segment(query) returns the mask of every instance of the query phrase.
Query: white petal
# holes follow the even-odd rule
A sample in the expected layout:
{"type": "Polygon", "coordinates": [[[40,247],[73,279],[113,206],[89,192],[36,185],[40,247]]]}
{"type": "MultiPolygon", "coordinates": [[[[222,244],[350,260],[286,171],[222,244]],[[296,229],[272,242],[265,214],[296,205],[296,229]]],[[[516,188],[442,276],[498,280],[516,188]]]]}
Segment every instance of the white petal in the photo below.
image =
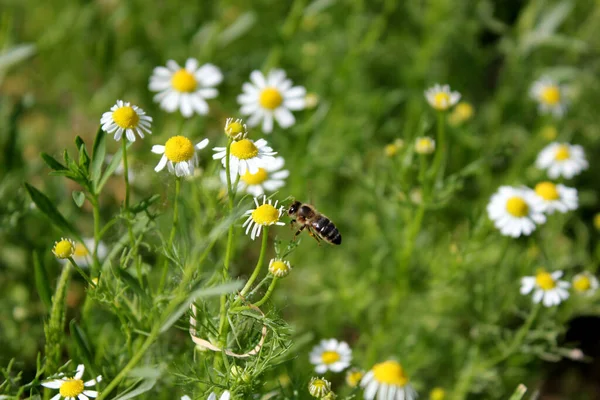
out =
{"type": "Polygon", "coordinates": [[[226,391],[223,392],[220,398],[220,400],[229,400],[230,398],[230,392],[226,390],[226,391]]]}
{"type": "Polygon", "coordinates": [[[278,124],[283,128],[287,128],[291,126],[295,123],[295,119],[291,112],[287,109],[284,107],[279,107],[279,108],[275,110],[274,115],[277,120],[278,124]]]}
{"type": "Polygon", "coordinates": [[[154,170],[157,172],[158,172],[164,169],[165,165],[166,165],[168,160],[166,156],[164,155],[163,155],[154,170]]]}
{"type": "Polygon", "coordinates": [[[181,94],[180,103],[180,110],[183,116],[187,118],[191,117],[194,113],[192,107],[190,96],[188,93],[183,93],[181,94]]]}
{"type": "Polygon", "coordinates": [[[79,364],[77,367],[76,373],[74,377],[76,379],[81,379],[82,375],[83,376],[85,369],[85,368],[84,364],[79,364]]]}
{"type": "Polygon", "coordinates": [[[273,117],[272,113],[268,112],[265,112],[262,127],[263,132],[266,133],[271,133],[273,129],[273,117]]]}
{"type": "Polygon", "coordinates": [[[64,380],[55,380],[51,381],[42,383],[42,386],[53,389],[57,389],[61,387],[61,386],[64,382],[64,380]]]}
{"type": "Polygon", "coordinates": [[[197,69],[198,67],[198,62],[196,59],[192,58],[188,58],[186,61],[185,65],[185,69],[189,72],[193,74],[197,69]]]}
{"type": "Polygon", "coordinates": [[[263,75],[260,71],[256,70],[255,70],[251,72],[250,77],[251,81],[260,89],[264,89],[267,85],[265,79],[263,75]]]}

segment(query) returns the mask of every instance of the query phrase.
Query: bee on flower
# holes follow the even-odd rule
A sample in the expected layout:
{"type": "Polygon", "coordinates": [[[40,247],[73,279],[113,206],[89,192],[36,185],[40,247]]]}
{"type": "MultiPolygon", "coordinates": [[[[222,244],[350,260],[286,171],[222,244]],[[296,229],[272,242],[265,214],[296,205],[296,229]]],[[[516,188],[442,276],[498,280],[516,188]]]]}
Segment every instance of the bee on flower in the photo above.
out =
{"type": "MultiPolygon", "coordinates": [[[[283,157],[275,157],[273,161],[268,163],[263,167],[259,167],[258,171],[253,174],[248,171],[239,177],[240,178],[237,189],[258,197],[268,192],[275,192],[285,185],[285,179],[290,175],[288,170],[282,169],[285,163],[283,157]]],[[[221,169],[220,178],[224,185],[227,185],[226,171],[221,169]]],[[[235,181],[239,171],[231,169],[231,182],[235,181]]]]}
{"type": "Polygon", "coordinates": [[[59,389],[59,393],[50,399],[53,400],[58,400],[62,398],[69,400],[89,400],[89,398],[95,398],[98,396],[98,392],[93,390],[86,390],[85,388],[94,386],[103,379],[100,375],[94,379],[84,382],[82,379],[85,369],[85,365],[81,364],[77,366],[76,374],[70,378],[65,377],[63,373],[59,374],[60,379],[57,379],[42,383],[42,386],[53,389],[59,389]]]}
{"type": "Polygon", "coordinates": [[[362,379],[360,384],[364,389],[364,400],[373,400],[376,398],[379,400],[413,400],[417,398],[417,394],[410,383],[404,369],[399,362],[393,360],[390,360],[374,365],[371,370],[366,373],[362,379]]]}
{"type": "Polygon", "coordinates": [[[460,93],[456,91],[451,91],[451,90],[449,85],[443,85],[435,84],[434,86],[428,89],[424,92],[426,99],[430,106],[436,110],[441,111],[445,111],[457,104],[461,97],[460,93]]]}
{"type": "MultiPolygon", "coordinates": [[[[266,140],[260,139],[255,142],[253,140],[245,138],[231,143],[230,150],[230,170],[233,175],[234,171],[242,177],[247,171],[251,174],[257,174],[261,167],[265,167],[275,160],[273,156],[277,154],[268,144],[266,140]]],[[[215,153],[213,159],[220,159],[224,168],[226,167],[227,159],[227,147],[216,147],[212,149],[215,153]]]]}
{"type": "Polygon", "coordinates": [[[578,194],[576,189],[567,187],[561,184],[556,184],[546,181],[537,184],[534,189],[535,193],[542,201],[544,207],[543,211],[547,214],[552,214],[556,211],[561,213],[565,213],[571,210],[576,210],[578,206],[578,194]]]}
{"type": "Polygon", "coordinates": [[[280,69],[275,69],[270,71],[266,77],[258,70],[253,71],[250,75],[251,83],[244,83],[242,87],[243,93],[239,95],[237,99],[241,107],[240,111],[242,115],[249,115],[248,121],[248,125],[252,127],[258,125],[262,120],[262,130],[266,133],[272,133],[274,118],[283,129],[291,127],[295,122],[295,118],[291,112],[304,109],[306,106],[306,89],[301,86],[296,86],[292,87],[292,81],[286,78],[286,73],[280,69]]]}
{"type": "Polygon", "coordinates": [[[247,220],[244,222],[243,227],[247,227],[245,233],[250,235],[252,240],[260,236],[262,228],[273,225],[285,225],[285,223],[279,220],[283,212],[283,207],[277,207],[278,203],[277,200],[273,206],[271,198],[267,202],[267,197],[263,195],[263,201],[261,206],[256,198],[253,199],[257,208],[246,211],[244,215],[248,216],[247,220]]]}
{"type": "Polygon", "coordinates": [[[148,116],[142,109],[128,102],[124,102],[121,100],[117,100],[116,104],[107,112],[103,114],[100,121],[102,130],[110,134],[114,134],[114,139],[119,142],[124,132],[128,141],[132,142],[136,141],[136,132],[140,138],[144,138],[144,132],[151,135],[151,127],[152,117],[148,116]]]}
{"type": "MultiPolygon", "coordinates": [[[[94,249],[95,243],[94,238],[84,238],[83,243],[79,242],[75,243],[72,256],[73,259],[79,267],[87,267],[93,263],[91,251],[94,249]]],[[[103,260],[106,256],[108,252],[107,246],[102,242],[98,242],[97,255],[99,260],[103,260]]],[[[64,259],[58,259],[62,263],[64,264],[68,261],[64,259]]]]}
{"type": "Polygon", "coordinates": [[[572,286],[576,293],[584,294],[588,296],[593,295],[598,288],[599,284],[598,280],[591,272],[585,271],[574,276],[572,280],[572,286]]]}
{"type": "Polygon", "coordinates": [[[187,58],[184,69],[172,60],[167,61],[166,67],[159,66],[155,68],[149,82],[149,90],[159,93],[154,96],[154,101],[160,104],[161,108],[170,113],[179,110],[184,117],[189,118],[195,113],[202,115],[208,114],[209,110],[207,99],[212,99],[218,97],[218,91],[215,87],[223,81],[223,76],[219,68],[211,64],[205,64],[201,66],[195,58],[187,58]]]}
{"type": "Polygon", "coordinates": [[[198,160],[197,151],[205,148],[208,144],[208,139],[204,139],[194,146],[190,139],[183,136],[172,136],[164,145],[154,145],[151,151],[156,154],[163,154],[158,164],[155,168],[155,172],[159,172],[167,166],[170,173],[174,174],[178,177],[186,176],[190,176],[194,174],[194,170],[198,165],[198,160]]]}
{"type": "Polygon", "coordinates": [[[543,306],[550,307],[559,304],[570,296],[568,290],[570,286],[569,282],[565,281],[559,280],[563,275],[563,271],[557,271],[550,273],[543,269],[539,269],[535,276],[529,276],[521,278],[521,286],[520,290],[521,294],[526,295],[533,292],[533,302],[538,303],[543,302],[543,306]]]}
{"type": "Polygon", "coordinates": [[[542,199],[531,189],[524,187],[519,187],[501,186],[498,190],[491,198],[487,206],[488,216],[503,235],[510,236],[515,238],[524,235],[528,236],[535,230],[537,225],[545,223],[546,219],[544,212],[545,206],[542,199]]]}
{"type": "Polygon", "coordinates": [[[309,356],[311,364],[315,365],[315,372],[322,374],[329,370],[333,372],[340,372],[349,367],[352,360],[352,351],[346,342],[335,339],[325,339],[320,341],[320,343],[313,348],[309,356]]]}
{"type": "Polygon", "coordinates": [[[562,117],[565,113],[567,108],[567,104],[565,96],[566,88],[560,85],[552,79],[546,76],[544,76],[534,82],[530,90],[530,95],[534,100],[538,102],[538,109],[541,114],[551,114],[558,118],[562,117]]]}
{"type": "Polygon", "coordinates": [[[553,142],[540,151],[536,160],[537,169],[546,170],[548,175],[552,179],[556,179],[562,177],[569,179],[577,175],[589,167],[582,147],[578,145],[573,145],[566,143],[553,142]]]}

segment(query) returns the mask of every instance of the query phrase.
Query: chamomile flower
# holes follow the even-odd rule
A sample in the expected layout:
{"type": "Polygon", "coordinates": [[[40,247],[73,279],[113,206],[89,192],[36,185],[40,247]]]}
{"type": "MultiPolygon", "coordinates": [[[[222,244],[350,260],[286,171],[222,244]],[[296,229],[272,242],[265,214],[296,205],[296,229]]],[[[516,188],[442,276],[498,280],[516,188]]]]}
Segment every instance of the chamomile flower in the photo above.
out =
{"type": "MultiPolygon", "coordinates": [[[[285,163],[283,157],[275,157],[273,161],[260,168],[257,172],[253,174],[248,171],[241,176],[238,185],[238,189],[257,197],[261,196],[266,192],[273,192],[279,189],[285,185],[285,180],[289,175],[289,171],[282,169],[285,163]]],[[[227,181],[226,177],[226,173],[223,169],[220,173],[221,180],[226,185],[227,181]]],[[[232,169],[232,183],[236,180],[238,171],[232,169]]]]}
{"type": "Polygon", "coordinates": [[[244,215],[248,216],[247,220],[244,222],[243,227],[246,227],[246,234],[250,234],[252,240],[260,236],[263,227],[273,225],[285,225],[285,223],[280,221],[279,220],[283,212],[283,207],[277,208],[277,200],[273,206],[271,198],[267,202],[267,199],[264,195],[262,205],[259,205],[258,198],[253,198],[257,208],[246,211],[244,215]]]}
{"type": "Polygon", "coordinates": [[[534,190],[536,194],[542,201],[544,208],[544,212],[548,214],[553,214],[555,210],[561,213],[565,213],[570,210],[575,210],[578,206],[578,193],[576,189],[567,187],[561,184],[555,184],[547,181],[538,183],[535,187],[534,190]]]}
{"type": "Polygon", "coordinates": [[[270,273],[276,277],[281,278],[287,276],[290,272],[292,268],[289,261],[275,258],[270,260],[268,269],[270,273]]]}
{"type": "Polygon", "coordinates": [[[160,107],[168,112],[175,112],[178,108],[184,117],[189,118],[195,113],[202,115],[208,114],[209,108],[206,99],[217,98],[218,90],[214,87],[221,83],[223,76],[219,68],[211,64],[198,65],[198,61],[193,58],[188,58],[183,69],[174,60],[167,61],[166,67],[159,66],[155,68],[149,82],[149,90],[159,93],[154,96],[154,101],[160,103],[160,107]]]}
{"type": "Polygon", "coordinates": [[[235,140],[240,140],[246,137],[248,133],[246,124],[240,119],[227,118],[224,129],[225,134],[231,138],[235,140]]]}
{"type": "Polygon", "coordinates": [[[435,150],[435,140],[429,137],[420,137],[416,139],[415,144],[415,151],[416,153],[425,155],[433,153],[435,150]]]}
{"type": "Polygon", "coordinates": [[[524,295],[531,293],[533,290],[533,302],[538,303],[543,302],[544,306],[549,307],[559,304],[570,296],[567,289],[571,286],[568,282],[559,280],[563,275],[563,271],[557,271],[550,273],[543,269],[539,269],[536,275],[521,278],[521,285],[520,292],[524,295]]]}
{"type": "MultiPolygon", "coordinates": [[[[73,259],[79,267],[87,267],[93,263],[92,253],[95,245],[95,241],[94,238],[84,238],[83,243],[79,242],[75,243],[72,257],[73,259]]],[[[103,260],[106,256],[108,252],[107,246],[102,242],[98,243],[97,255],[99,260],[103,260]]],[[[64,259],[58,260],[63,264],[68,262],[68,260],[64,259]]]]}
{"type": "Polygon", "coordinates": [[[74,241],[70,239],[66,238],[61,238],[61,240],[56,242],[51,252],[55,255],[55,257],[61,260],[67,259],[73,255],[75,251],[76,246],[74,241]]]}
{"type": "Polygon", "coordinates": [[[340,372],[349,367],[352,359],[352,351],[346,342],[335,340],[337,339],[325,339],[313,348],[309,356],[311,364],[315,365],[315,370],[317,373],[322,374],[329,370],[333,372],[340,372]]]}
{"type": "Polygon", "coordinates": [[[572,280],[572,286],[575,291],[582,294],[588,295],[592,295],[598,288],[599,284],[598,280],[594,275],[589,272],[585,271],[574,276],[572,280]]]}
{"type": "Polygon", "coordinates": [[[552,79],[548,77],[542,77],[534,82],[530,90],[531,97],[538,102],[538,109],[541,114],[546,114],[550,113],[557,117],[562,117],[566,111],[567,103],[565,97],[566,88],[560,85],[552,79]]]}
{"type": "Polygon", "coordinates": [[[466,102],[459,102],[454,109],[452,113],[448,116],[448,120],[451,125],[457,126],[467,121],[473,117],[474,113],[474,108],[470,103],[466,102]]]}
{"type": "Polygon", "coordinates": [[[360,382],[364,375],[364,371],[361,370],[356,368],[352,368],[347,371],[345,379],[347,385],[353,388],[359,385],[360,382]]]}
{"type": "MultiPolygon", "coordinates": [[[[268,144],[266,140],[260,139],[255,142],[250,139],[242,139],[231,143],[230,152],[230,171],[235,172],[242,176],[247,172],[254,174],[258,173],[261,167],[265,168],[269,163],[274,161],[274,155],[277,154],[268,144]]],[[[216,147],[212,149],[215,153],[212,159],[220,159],[224,168],[226,165],[226,147],[216,147]]]]}
{"type": "Polygon", "coordinates": [[[577,175],[582,171],[588,168],[588,164],[582,147],[578,145],[573,145],[566,143],[553,142],[539,152],[536,162],[537,169],[546,170],[550,178],[555,179],[561,176],[565,178],[569,179],[577,175]]]}
{"type": "Polygon", "coordinates": [[[84,388],[94,386],[103,379],[100,375],[93,379],[85,382],[81,379],[83,376],[85,368],[83,364],[77,365],[77,371],[74,377],[70,378],[64,377],[64,374],[59,374],[60,378],[50,381],[42,383],[42,386],[53,389],[59,389],[59,393],[50,399],[53,400],[58,400],[62,398],[69,400],[89,400],[89,398],[94,398],[98,396],[98,392],[93,390],[87,390],[84,388]]]}
{"type": "Polygon", "coordinates": [[[321,399],[324,398],[331,393],[331,383],[323,378],[312,377],[309,383],[309,392],[313,397],[321,399]]]}
{"type": "MultiPolygon", "coordinates": [[[[226,391],[223,392],[219,398],[219,400],[229,400],[231,396],[230,392],[226,390],[226,391]]],[[[217,400],[217,395],[213,392],[208,396],[207,400],[217,400]]]]}
{"type": "Polygon", "coordinates": [[[456,91],[452,92],[449,85],[443,85],[435,84],[434,86],[428,89],[424,93],[426,98],[431,107],[439,111],[443,111],[447,110],[453,106],[459,101],[461,97],[460,93],[456,91]]]}
{"type": "Polygon", "coordinates": [[[142,109],[128,102],[124,102],[121,100],[117,100],[116,104],[107,112],[103,114],[100,121],[102,130],[108,133],[113,134],[116,141],[119,141],[124,133],[130,142],[136,141],[136,132],[143,139],[145,133],[151,134],[151,127],[152,117],[148,116],[142,109]]]}
{"type": "Polygon", "coordinates": [[[379,400],[416,400],[417,394],[410,383],[408,378],[401,364],[396,361],[389,360],[384,362],[374,365],[370,371],[365,374],[361,381],[361,385],[364,389],[364,400],[373,400],[376,398],[379,400]]]}
{"type": "Polygon", "coordinates": [[[156,154],[164,154],[155,169],[156,173],[160,171],[167,165],[170,172],[178,177],[187,176],[191,176],[194,172],[194,168],[198,166],[198,157],[196,151],[205,148],[208,144],[208,139],[204,139],[195,145],[187,138],[182,136],[174,136],[167,140],[165,146],[159,145],[154,145],[151,151],[156,154]]]}
{"type": "Polygon", "coordinates": [[[270,71],[266,78],[259,70],[253,71],[250,75],[251,83],[245,83],[242,87],[243,93],[239,95],[237,99],[241,107],[240,111],[242,115],[249,115],[248,122],[248,126],[256,126],[262,121],[262,131],[269,134],[273,129],[273,119],[277,120],[278,124],[283,128],[288,128],[295,123],[295,119],[291,111],[304,109],[306,105],[306,91],[304,87],[298,86],[292,87],[292,81],[286,78],[286,74],[283,70],[275,69],[270,71]]]}
{"type": "Polygon", "coordinates": [[[536,228],[536,224],[542,224],[547,220],[543,213],[544,207],[543,200],[536,195],[531,189],[524,187],[519,188],[507,186],[502,186],[498,190],[491,198],[487,208],[488,216],[504,236],[518,237],[522,235],[530,235],[536,228]]]}

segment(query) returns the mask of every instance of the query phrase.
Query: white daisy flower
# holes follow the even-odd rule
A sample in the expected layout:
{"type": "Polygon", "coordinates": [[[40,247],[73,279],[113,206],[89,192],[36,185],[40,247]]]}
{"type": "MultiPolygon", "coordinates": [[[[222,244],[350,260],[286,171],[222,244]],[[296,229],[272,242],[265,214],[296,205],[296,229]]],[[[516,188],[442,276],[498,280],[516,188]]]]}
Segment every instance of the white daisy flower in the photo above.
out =
{"type": "Polygon", "coordinates": [[[417,394],[410,383],[408,378],[402,366],[396,361],[390,360],[374,365],[372,369],[366,373],[362,379],[360,384],[364,389],[364,400],[373,400],[377,397],[377,400],[416,400],[417,394]]]}
{"type": "MultiPolygon", "coordinates": [[[[242,177],[247,171],[251,174],[256,174],[261,167],[266,168],[268,164],[274,161],[274,155],[277,154],[268,144],[266,140],[260,139],[255,142],[250,139],[243,139],[231,143],[230,152],[230,170],[232,174],[236,172],[242,177]]],[[[226,165],[226,147],[216,147],[212,149],[215,153],[212,159],[220,159],[224,168],[226,165]]]]}
{"type": "MultiPolygon", "coordinates": [[[[84,238],[83,243],[79,242],[75,242],[74,251],[72,257],[78,266],[83,268],[87,267],[93,263],[92,253],[95,245],[95,241],[94,238],[84,238]]],[[[98,245],[97,254],[100,261],[104,259],[108,253],[107,247],[101,240],[98,245]]],[[[69,261],[68,260],[62,259],[58,260],[63,264],[65,264],[69,261]]]]}
{"type": "Polygon", "coordinates": [[[544,76],[534,82],[530,90],[531,97],[538,102],[538,109],[541,114],[546,114],[550,113],[557,117],[561,117],[566,113],[567,103],[565,97],[566,88],[560,85],[550,78],[544,76]]]}
{"type": "Polygon", "coordinates": [[[424,93],[426,98],[431,107],[435,109],[440,111],[444,111],[448,109],[457,104],[461,97],[460,93],[456,91],[452,92],[449,85],[443,85],[435,84],[434,86],[428,89],[424,93]]]}
{"type": "Polygon", "coordinates": [[[536,224],[542,224],[547,220],[543,213],[544,207],[543,200],[538,197],[531,189],[524,187],[519,188],[507,186],[502,186],[498,190],[491,198],[487,208],[488,216],[504,236],[518,237],[522,235],[530,235],[536,228],[536,224]]]}
{"type": "Polygon", "coordinates": [[[426,137],[420,137],[416,139],[415,144],[415,151],[416,153],[425,155],[433,153],[435,150],[435,140],[429,137],[425,136],[426,137]]]}
{"type": "Polygon", "coordinates": [[[325,339],[313,348],[309,356],[311,364],[315,365],[315,370],[317,373],[322,374],[329,370],[333,372],[340,372],[349,367],[352,359],[352,351],[346,342],[335,340],[337,339],[325,339]]]}
{"type": "Polygon", "coordinates": [[[331,394],[332,394],[331,387],[331,383],[325,379],[321,378],[313,377],[310,381],[308,386],[310,395],[316,398],[322,399],[331,394]]]}
{"type": "Polygon", "coordinates": [[[588,295],[593,295],[596,290],[598,289],[599,285],[598,279],[594,275],[589,272],[585,271],[574,276],[572,280],[572,286],[575,291],[582,294],[588,295]]]}
{"type": "Polygon", "coordinates": [[[53,400],[58,400],[62,398],[69,400],[89,400],[89,398],[95,398],[99,395],[97,391],[89,390],[85,390],[85,388],[94,386],[103,379],[100,375],[93,379],[85,382],[81,379],[84,373],[85,368],[83,364],[77,365],[77,371],[74,377],[70,378],[64,377],[64,374],[59,374],[60,378],[50,381],[42,383],[42,386],[53,389],[59,389],[59,393],[50,399],[53,400]]]}
{"type": "Polygon", "coordinates": [[[542,300],[544,306],[549,307],[559,304],[570,296],[568,290],[570,286],[569,282],[558,280],[564,273],[561,271],[557,271],[550,273],[541,268],[535,276],[530,276],[521,278],[521,285],[520,292],[524,295],[531,293],[533,290],[533,301],[539,304],[542,300]]]}
{"type": "Polygon", "coordinates": [[[211,64],[205,64],[199,67],[197,59],[188,58],[185,64],[185,68],[181,68],[174,60],[167,61],[166,67],[156,67],[150,79],[149,89],[159,93],[154,96],[154,101],[160,103],[160,107],[168,112],[175,112],[178,108],[184,117],[189,118],[195,113],[202,115],[206,115],[209,109],[206,99],[212,99],[217,97],[218,91],[215,87],[223,81],[223,76],[219,68],[211,64]]]}
{"type": "Polygon", "coordinates": [[[224,131],[226,135],[234,140],[240,140],[245,138],[248,134],[247,126],[242,119],[227,118],[225,124],[224,131]]]}
{"type": "Polygon", "coordinates": [[[125,131],[127,140],[133,143],[136,139],[135,132],[142,138],[144,138],[144,132],[151,134],[151,127],[152,117],[148,116],[142,109],[128,102],[124,102],[121,100],[117,100],[116,104],[112,107],[109,112],[105,112],[102,116],[100,121],[102,130],[113,135],[115,140],[119,141],[125,131]]]}
{"type": "Polygon", "coordinates": [[[198,157],[196,151],[205,148],[208,144],[208,139],[204,139],[194,146],[188,138],[181,136],[174,136],[167,140],[166,145],[154,145],[151,151],[156,154],[164,154],[155,169],[156,173],[160,171],[167,165],[170,172],[178,177],[187,176],[191,176],[194,172],[194,168],[198,166],[198,157]]]}
{"type": "MultiPolygon", "coordinates": [[[[267,163],[264,167],[260,167],[258,171],[254,174],[247,172],[240,176],[237,190],[244,191],[256,197],[262,196],[265,192],[274,192],[285,185],[285,180],[289,175],[289,170],[282,170],[285,163],[283,157],[276,157],[271,163],[267,163]]],[[[227,184],[226,172],[221,170],[220,175],[223,185],[227,184]]],[[[236,180],[238,171],[232,169],[231,178],[232,183],[236,180]]]]}
{"type": "Polygon", "coordinates": [[[273,118],[275,118],[280,126],[285,129],[291,126],[295,123],[295,119],[290,110],[301,110],[305,108],[306,104],[306,91],[304,87],[300,86],[292,87],[292,81],[286,78],[286,74],[283,70],[275,69],[270,71],[266,78],[260,71],[256,70],[250,74],[251,83],[244,83],[242,87],[243,93],[237,97],[238,102],[241,106],[241,115],[249,115],[248,122],[248,126],[257,126],[262,119],[262,131],[269,134],[273,129],[273,118]]]}
{"type": "MultiPolygon", "coordinates": [[[[226,391],[223,392],[219,398],[219,400],[230,400],[231,394],[230,396],[230,392],[226,390],[226,391]]],[[[207,400],[215,400],[217,399],[217,395],[213,392],[208,396],[207,400]]]]}
{"type": "Polygon", "coordinates": [[[289,261],[284,260],[276,258],[270,260],[268,268],[269,272],[278,278],[282,278],[288,275],[291,271],[292,267],[289,261]]]}
{"type": "Polygon", "coordinates": [[[537,196],[542,200],[544,208],[544,212],[548,214],[553,214],[555,210],[561,213],[565,213],[570,210],[576,210],[578,206],[578,193],[576,189],[567,187],[561,184],[555,184],[547,181],[538,183],[535,187],[534,190],[537,196]]]}
{"type": "Polygon", "coordinates": [[[273,206],[271,198],[267,201],[266,196],[263,196],[263,201],[262,205],[259,205],[258,198],[253,198],[257,208],[246,211],[244,215],[248,215],[248,219],[244,222],[243,227],[246,227],[246,234],[250,233],[252,240],[260,236],[261,232],[263,226],[278,225],[285,225],[285,223],[280,221],[279,220],[283,212],[283,207],[277,208],[277,200],[273,206]]]}
{"type": "Polygon", "coordinates": [[[537,169],[546,170],[549,177],[555,179],[561,176],[569,179],[577,175],[582,171],[588,168],[588,164],[583,149],[580,145],[573,145],[566,143],[553,142],[542,149],[537,158],[536,163],[537,169]]]}

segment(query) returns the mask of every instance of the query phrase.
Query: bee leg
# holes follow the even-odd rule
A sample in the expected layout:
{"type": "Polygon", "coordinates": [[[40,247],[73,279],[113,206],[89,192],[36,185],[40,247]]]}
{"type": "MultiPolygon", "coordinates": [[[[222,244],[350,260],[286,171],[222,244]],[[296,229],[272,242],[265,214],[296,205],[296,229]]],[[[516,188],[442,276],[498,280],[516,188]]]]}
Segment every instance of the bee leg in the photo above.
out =
{"type": "Polygon", "coordinates": [[[296,220],[291,220],[290,223],[290,229],[294,230],[293,229],[295,228],[296,220]]]}
{"type": "Polygon", "coordinates": [[[321,239],[315,233],[313,229],[309,227],[308,228],[308,232],[310,236],[314,238],[317,242],[320,247],[321,244],[321,239]]]}
{"type": "Polygon", "coordinates": [[[296,240],[298,235],[306,228],[306,225],[304,225],[300,227],[296,232],[293,239],[294,241],[296,240]]]}

